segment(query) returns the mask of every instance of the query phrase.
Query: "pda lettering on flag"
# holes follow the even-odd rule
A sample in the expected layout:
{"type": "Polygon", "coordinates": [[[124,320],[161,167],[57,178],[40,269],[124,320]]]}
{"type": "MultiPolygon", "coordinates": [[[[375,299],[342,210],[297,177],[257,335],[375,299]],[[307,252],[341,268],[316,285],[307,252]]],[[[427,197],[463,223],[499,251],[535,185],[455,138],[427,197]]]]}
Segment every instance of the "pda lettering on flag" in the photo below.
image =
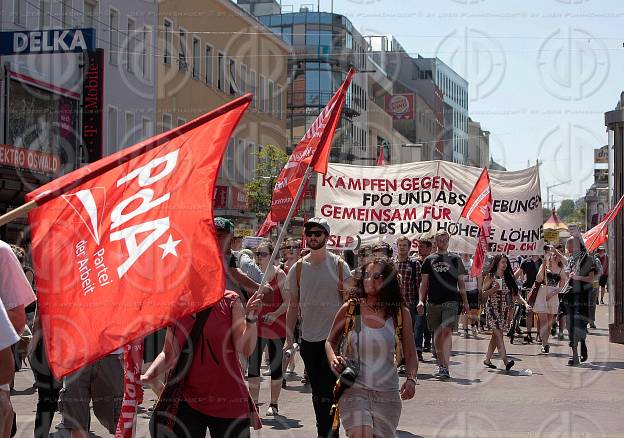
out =
{"type": "Polygon", "coordinates": [[[217,302],[223,295],[225,281],[221,255],[213,222],[213,195],[217,174],[230,137],[251,101],[251,95],[246,95],[177,128],[151,138],[68,174],[27,194],[27,200],[35,200],[39,206],[29,212],[40,313],[46,349],[53,374],[59,378],[186,315],[196,312],[217,302]]]}

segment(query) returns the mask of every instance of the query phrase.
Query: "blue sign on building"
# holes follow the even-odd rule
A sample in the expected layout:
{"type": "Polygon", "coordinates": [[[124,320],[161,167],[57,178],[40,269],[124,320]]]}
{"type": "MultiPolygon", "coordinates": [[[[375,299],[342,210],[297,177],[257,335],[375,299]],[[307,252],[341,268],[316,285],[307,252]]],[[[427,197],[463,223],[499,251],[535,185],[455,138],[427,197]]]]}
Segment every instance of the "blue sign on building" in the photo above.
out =
{"type": "Polygon", "coordinates": [[[96,47],[95,42],[95,28],[80,28],[78,29],[54,29],[0,32],[0,55],[17,54],[69,53],[89,51],[94,51],[96,47]]]}

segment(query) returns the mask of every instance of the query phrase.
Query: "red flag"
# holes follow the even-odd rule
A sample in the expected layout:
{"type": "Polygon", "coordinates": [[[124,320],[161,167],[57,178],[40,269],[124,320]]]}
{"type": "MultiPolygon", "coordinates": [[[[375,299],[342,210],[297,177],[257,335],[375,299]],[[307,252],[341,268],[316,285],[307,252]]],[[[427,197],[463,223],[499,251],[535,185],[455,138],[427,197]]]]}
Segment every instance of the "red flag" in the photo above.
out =
{"type": "Polygon", "coordinates": [[[622,196],[615,206],[606,214],[601,222],[594,227],[582,235],[583,239],[588,252],[593,252],[607,241],[608,224],[615,218],[624,204],[624,196],[622,196]]]}
{"type": "Polygon", "coordinates": [[[484,168],[465,204],[460,216],[468,219],[477,225],[480,229],[478,244],[476,248],[470,273],[471,276],[476,277],[481,274],[483,266],[488,249],[488,244],[491,228],[492,199],[489,175],[487,168],[484,168]]]}
{"type": "Polygon", "coordinates": [[[273,193],[271,211],[273,221],[280,222],[285,220],[307,168],[311,165],[316,172],[325,174],[334,133],[340,119],[344,102],[354,71],[350,69],[341,87],[333,96],[295,148],[278,177],[273,193]]]}
{"type": "Polygon", "coordinates": [[[385,157],[383,148],[381,148],[376,162],[376,166],[383,166],[385,163],[385,157]]]}
{"type": "Polygon", "coordinates": [[[278,225],[278,223],[273,221],[271,217],[271,212],[269,212],[262,225],[256,234],[256,236],[261,237],[267,236],[271,231],[274,228],[278,225]]]}
{"type": "Polygon", "coordinates": [[[38,296],[46,348],[51,369],[55,377],[60,378],[99,358],[184,316],[211,305],[220,299],[224,290],[224,271],[213,222],[213,194],[218,170],[230,136],[251,101],[251,95],[245,95],[180,127],[147,140],[64,176],[28,194],[26,200],[36,200],[39,205],[29,213],[38,296]]]}
{"type": "Polygon", "coordinates": [[[124,393],[120,415],[115,434],[115,438],[130,438],[134,437],[136,422],[137,407],[142,403],[144,394],[142,386],[139,380],[141,373],[143,362],[143,337],[141,339],[127,345],[124,352],[124,393]]]}

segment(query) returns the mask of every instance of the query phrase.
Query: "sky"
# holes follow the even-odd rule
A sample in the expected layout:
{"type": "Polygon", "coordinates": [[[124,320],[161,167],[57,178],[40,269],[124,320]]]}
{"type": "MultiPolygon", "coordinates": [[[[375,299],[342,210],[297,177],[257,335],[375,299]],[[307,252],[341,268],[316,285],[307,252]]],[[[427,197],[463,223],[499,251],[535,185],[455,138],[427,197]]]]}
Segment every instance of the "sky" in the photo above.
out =
{"type": "MultiPolygon", "coordinates": [[[[614,109],[624,88],[624,34],[620,31],[624,26],[624,0],[439,0],[435,1],[403,0],[333,0],[333,11],[347,16],[362,35],[393,35],[411,56],[437,57],[469,81],[469,116],[490,133],[491,156],[510,170],[522,169],[540,159],[540,179],[544,199],[547,186],[561,184],[549,190],[557,204],[563,199],[582,197],[593,181],[593,149],[607,144],[608,140],[603,113],[614,109]]],[[[313,10],[331,11],[332,0],[306,1],[282,0],[283,9],[308,4],[313,10]]]]}

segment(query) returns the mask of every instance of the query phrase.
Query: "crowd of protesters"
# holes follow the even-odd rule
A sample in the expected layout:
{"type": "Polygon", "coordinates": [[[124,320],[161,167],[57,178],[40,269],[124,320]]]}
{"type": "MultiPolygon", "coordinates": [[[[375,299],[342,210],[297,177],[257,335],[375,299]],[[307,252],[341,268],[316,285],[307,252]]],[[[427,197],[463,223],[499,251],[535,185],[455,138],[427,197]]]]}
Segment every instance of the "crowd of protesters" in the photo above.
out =
{"type": "MultiPolygon", "coordinates": [[[[595,304],[604,302],[608,273],[607,255],[602,247],[594,254],[588,254],[580,238],[572,237],[562,246],[546,246],[544,256],[531,255],[521,260],[498,253],[487,259],[481,275],[471,276],[471,256],[448,252],[451,236],[445,232],[412,240],[402,236],[392,245],[382,241],[359,247],[356,254],[327,249],[331,229],[323,218],[312,218],[305,223],[303,239],[285,239],[274,263],[270,262],[275,243],[265,239],[251,248],[242,248],[233,223],[226,218],[214,218],[226,276],[226,291],[222,299],[210,308],[184,318],[166,329],[163,348],[140,378],[160,397],[150,420],[150,432],[153,436],[204,437],[240,438],[261,427],[259,408],[262,374],[270,378],[270,396],[266,416],[280,416],[279,395],[293,377],[297,352],[303,361],[302,383],[310,384],[318,437],[338,436],[340,422],[350,437],[392,437],[398,427],[402,402],[415,396],[419,364],[429,352],[437,364],[436,379],[451,380],[449,368],[453,336],[457,332],[467,337],[488,332],[491,336],[483,361],[484,367],[498,368],[492,361],[496,349],[506,371],[512,370],[515,362],[507,357],[505,337],[523,336],[524,343],[539,342],[541,354],[549,355],[551,336],[568,334],[570,353],[569,366],[588,360],[587,332],[595,323],[595,304]],[[269,370],[261,373],[264,357],[269,370]],[[523,334],[519,321],[525,319],[523,334]]],[[[56,382],[48,367],[35,305],[34,278],[21,248],[0,241],[0,436],[13,436],[16,425],[9,394],[14,374],[28,357],[38,393],[34,437],[48,437],[56,410],[61,412],[60,436],[88,437],[91,406],[96,417],[109,432],[114,434],[123,398],[123,373],[119,350],[56,382]]]]}

